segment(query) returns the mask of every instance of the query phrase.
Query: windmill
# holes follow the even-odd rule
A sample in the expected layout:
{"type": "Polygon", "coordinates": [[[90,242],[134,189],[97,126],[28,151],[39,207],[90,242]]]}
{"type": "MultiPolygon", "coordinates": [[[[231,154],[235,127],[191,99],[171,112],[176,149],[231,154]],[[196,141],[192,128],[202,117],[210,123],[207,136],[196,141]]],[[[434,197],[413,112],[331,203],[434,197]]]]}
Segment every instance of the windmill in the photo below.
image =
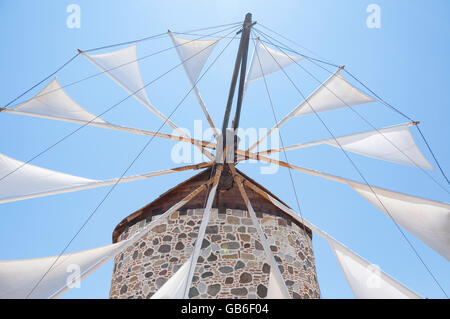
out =
{"type": "Polygon", "coordinates": [[[362,104],[379,102],[393,108],[358,80],[371,95],[364,93],[345,79],[343,72],[353,77],[344,67],[330,64],[337,69],[308,96],[248,149],[241,149],[238,131],[245,92],[252,81],[262,80],[267,88],[266,77],[275,72],[283,72],[295,88],[300,91],[284,69],[292,64],[302,67],[301,61],[306,59],[317,63],[328,63],[291,50],[257,27],[248,13],[244,22],[221,26],[227,33],[222,39],[231,38],[228,44],[240,36],[239,44],[221,131],[217,129],[196,86],[208,69],[202,73],[205,63],[219,40],[205,40],[206,35],[191,41],[172,32],[126,43],[81,51],[54,73],[33,87],[43,83],[78,56],[85,58],[128,93],[127,99],[133,97],[163,121],[163,125],[156,132],[113,124],[100,118],[116,104],[97,116],[90,113],[69,96],[55,78],[33,98],[14,106],[8,107],[31,89],[0,109],[2,113],[9,113],[50,119],[149,136],[192,144],[210,160],[205,162],[131,176],[123,176],[108,180],[95,180],[54,171],[0,154],[0,203],[10,202],[111,185],[111,189],[120,184],[188,170],[203,170],[196,175],[165,193],[157,199],[124,219],[113,232],[113,244],[78,252],[27,260],[0,261],[0,298],[56,298],[72,287],[67,280],[67,267],[78,264],[81,280],[115,257],[111,293],[112,298],[138,297],[159,298],[220,298],[231,297],[254,298],[320,298],[315,270],[311,239],[313,233],[327,240],[356,298],[422,298],[381,270],[374,270],[369,262],[304,218],[266,189],[237,169],[236,164],[250,159],[273,164],[347,185],[375,206],[398,226],[405,229],[448,260],[450,256],[450,205],[370,185],[361,173],[362,182],[310,169],[272,158],[270,154],[320,145],[337,147],[345,153],[350,152],[377,159],[415,167],[425,171],[433,168],[415,144],[410,128],[420,124],[411,120],[407,123],[343,136],[335,136],[320,117],[320,113],[341,108],[350,108],[362,104]],[[181,61],[176,67],[183,66],[192,87],[188,94],[193,92],[214,134],[216,142],[193,139],[177,126],[172,120],[151,103],[141,78],[136,50],[137,43],[162,36],[169,36],[181,61]],[[288,121],[308,114],[316,116],[330,133],[331,138],[272,149],[259,150],[259,146],[288,121]],[[171,127],[178,135],[159,132],[165,124],[171,127]],[[252,40],[254,51],[247,71],[248,51],[252,40]],[[237,91],[235,115],[230,127],[230,116],[237,91]],[[98,54],[91,53],[116,46],[123,48],[98,54]],[[374,279],[377,285],[368,285],[374,279]],[[250,36],[255,31],[259,37],[250,36]]]}

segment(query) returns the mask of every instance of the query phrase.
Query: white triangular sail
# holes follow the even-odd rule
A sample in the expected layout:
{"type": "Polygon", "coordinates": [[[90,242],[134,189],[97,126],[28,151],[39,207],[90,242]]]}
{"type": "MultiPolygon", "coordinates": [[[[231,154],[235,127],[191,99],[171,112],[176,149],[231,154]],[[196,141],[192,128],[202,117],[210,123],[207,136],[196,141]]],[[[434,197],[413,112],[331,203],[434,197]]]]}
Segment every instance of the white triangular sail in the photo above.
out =
{"type": "Polygon", "coordinates": [[[374,102],[375,100],[361,92],[345,80],[340,73],[341,69],[340,69],[322,84],[303,102],[295,108],[294,116],[301,116],[307,114],[332,110],[344,107],[374,102]]]}
{"type": "Polygon", "coordinates": [[[67,119],[79,120],[88,122],[91,121],[99,123],[107,123],[86,110],[76,103],[61,87],[56,78],[54,78],[45,88],[34,97],[24,103],[13,108],[13,110],[19,111],[32,114],[51,116],[67,119]]]}
{"type": "Polygon", "coordinates": [[[22,260],[4,261],[0,261],[0,298],[6,298],[10,299],[21,298],[55,298],[72,288],[76,280],[81,280],[108,261],[126,245],[129,241],[124,241],[118,243],[93,249],[62,255],[55,264],[48,272],[48,270],[56,260],[57,256],[22,260]],[[40,279],[45,275],[44,280],[40,279]]]}
{"type": "Polygon", "coordinates": [[[172,276],[164,285],[160,288],[156,292],[150,299],[183,299],[185,292],[189,274],[189,269],[191,262],[192,255],[172,276]]]}
{"type": "Polygon", "coordinates": [[[392,217],[395,221],[406,229],[423,242],[450,261],[450,204],[439,202],[391,191],[384,189],[372,186],[372,191],[368,186],[364,184],[353,182],[347,182],[353,189],[387,215],[392,217]]]}
{"type": "MultiPolygon", "coordinates": [[[[4,203],[39,197],[76,191],[112,185],[119,183],[124,183],[141,180],[191,169],[199,167],[196,165],[190,165],[168,169],[161,170],[137,175],[127,176],[105,180],[94,180],[54,171],[19,161],[2,154],[0,154],[0,203],[4,203]]],[[[212,163],[204,163],[207,167],[212,163]]]]}
{"type": "Polygon", "coordinates": [[[272,269],[271,269],[269,277],[268,289],[266,298],[271,299],[285,299],[285,293],[283,288],[281,287],[276,279],[276,274],[273,273],[272,269]]]}
{"type": "Polygon", "coordinates": [[[326,143],[332,146],[339,147],[339,143],[345,150],[362,155],[378,159],[412,166],[416,166],[427,169],[434,169],[423,155],[417,146],[409,129],[409,124],[405,124],[362,133],[345,136],[337,138],[337,142],[333,139],[326,140],[326,143]]]}
{"type": "Polygon", "coordinates": [[[84,54],[88,59],[91,62],[108,75],[121,86],[136,98],[145,104],[150,104],[142,80],[137,55],[136,44],[114,51],[101,54],[90,55],[84,54]]]}
{"type": "Polygon", "coordinates": [[[376,266],[368,262],[339,243],[333,240],[328,240],[348,283],[355,297],[359,299],[421,299],[421,297],[389,276],[376,266]]]}
{"type": "Polygon", "coordinates": [[[411,123],[400,125],[339,137],[311,142],[296,144],[282,148],[263,151],[258,153],[261,155],[314,146],[322,144],[327,144],[336,147],[340,146],[347,151],[353,152],[362,155],[386,161],[428,169],[434,169],[423,155],[417,146],[411,133],[409,127],[411,123]]]}
{"type": "Polygon", "coordinates": [[[192,85],[197,81],[200,74],[208,58],[209,57],[218,41],[219,40],[193,40],[180,37],[176,36],[169,32],[179,57],[182,62],[187,75],[192,85]]]}
{"type": "Polygon", "coordinates": [[[75,176],[47,169],[20,161],[14,159],[0,153],[0,202],[12,198],[41,193],[49,192],[60,189],[65,188],[84,185],[97,182],[96,180],[75,176]]]}
{"type": "Polygon", "coordinates": [[[301,57],[287,54],[273,49],[266,46],[258,39],[257,39],[250,66],[246,79],[246,83],[257,80],[280,70],[302,59],[301,57]]]}

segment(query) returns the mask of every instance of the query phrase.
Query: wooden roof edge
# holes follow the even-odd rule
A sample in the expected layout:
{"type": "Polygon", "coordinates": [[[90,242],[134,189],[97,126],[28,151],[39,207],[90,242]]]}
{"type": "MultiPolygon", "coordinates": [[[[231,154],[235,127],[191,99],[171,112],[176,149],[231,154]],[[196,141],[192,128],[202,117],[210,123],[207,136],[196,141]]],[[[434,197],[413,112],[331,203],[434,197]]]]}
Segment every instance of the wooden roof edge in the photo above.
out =
{"type": "MultiPolygon", "coordinates": [[[[163,199],[184,186],[189,184],[197,179],[201,180],[200,178],[206,177],[205,182],[209,179],[209,173],[214,167],[210,167],[206,169],[171,188],[159,196],[149,203],[134,212],[123,219],[114,229],[112,236],[113,242],[117,242],[119,236],[125,229],[129,225],[134,223],[135,220],[139,219],[142,214],[146,208],[151,206],[163,199]]],[[[270,191],[260,184],[253,179],[248,176],[241,171],[237,169],[238,174],[240,174],[243,178],[249,182],[262,190],[272,197],[279,201],[287,207],[291,208],[290,207],[270,191]]],[[[285,215],[292,221],[298,224],[298,222],[288,214],[284,212],[281,212],[285,215]]],[[[307,227],[309,236],[312,237],[312,233],[310,229],[303,224],[301,227],[307,227]]]]}
{"type": "Polygon", "coordinates": [[[161,194],[156,198],[154,200],[138,209],[137,210],[121,220],[116,226],[113,231],[112,238],[113,236],[113,244],[117,241],[118,236],[122,233],[124,228],[129,224],[133,222],[135,219],[139,218],[143,211],[148,207],[152,205],[159,200],[167,196],[174,191],[179,188],[189,183],[198,178],[203,174],[205,174],[213,168],[211,167],[205,169],[199,173],[194,175],[180,183],[171,188],[165,192],[161,194]]]}

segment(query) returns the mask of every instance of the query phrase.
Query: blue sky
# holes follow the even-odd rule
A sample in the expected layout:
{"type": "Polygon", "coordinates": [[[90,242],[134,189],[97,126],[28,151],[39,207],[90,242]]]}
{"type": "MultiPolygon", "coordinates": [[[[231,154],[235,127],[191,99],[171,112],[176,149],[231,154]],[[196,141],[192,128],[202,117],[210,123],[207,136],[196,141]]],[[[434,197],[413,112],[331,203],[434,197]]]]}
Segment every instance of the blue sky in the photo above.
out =
{"type": "MultiPolygon", "coordinates": [[[[335,63],[342,64],[386,100],[414,119],[422,122],[421,127],[445,171],[450,171],[448,82],[450,48],[448,41],[450,33],[449,2],[445,0],[349,1],[233,1],[32,1],[17,0],[0,2],[0,27],[2,31],[0,48],[0,104],[4,105],[50,73],[75,54],[77,48],[86,49],[140,38],[170,30],[181,31],[240,21],[247,12],[252,12],[254,20],[279,32],[335,63]],[[67,6],[72,3],[80,4],[81,12],[81,29],[70,29],[66,27],[67,6]],[[381,7],[381,29],[370,29],[366,27],[367,6],[374,3],[381,7]]],[[[303,216],[424,297],[439,298],[444,297],[392,222],[369,203],[344,185],[293,172],[303,216]]],[[[0,259],[20,259],[57,255],[107,192],[107,187],[0,205],[0,259]]],[[[144,137],[87,127],[36,159],[33,164],[72,174],[98,179],[118,178],[148,139],[144,137]]],[[[118,186],[69,248],[70,252],[110,244],[113,227],[126,216],[193,174],[191,171],[118,186]]],[[[76,128],[73,124],[5,114],[0,114],[0,152],[24,162],[76,128]]],[[[418,169],[351,155],[371,184],[448,203],[449,196],[418,169]]],[[[199,84],[199,88],[217,126],[221,125],[237,43],[235,41],[199,84]]],[[[127,95],[105,75],[70,87],[66,90],[78,103],[97,115],[127,95]]],[[[359,176],[339,150],[321,146],[290,152],[288,160],[292,163],[359,180],[359,176]]],[[[314,245],[320,288],[324,298],[352,298],[352,294],[326,242],[315,236],[314,245]]],[[[164,114],[169,114],[190,87],[180,67],[146,90],[150,99],[164,114]]],[[[242,127],[271,127],[274,121],[260,80],[252,84],[245,99],[241,121],[242,127]]],[[[103,117],[112,123],[156,130],[161,122],[136,101],[130,99],[103,117]]],[[[174,143],[164,140],[155,140],[127,174],[136,174],[177,166],[170,160],[170,151],[174,143]]],[[[297,209],[287,170],[281,169],[276,175],[260,175],[258,164],[239,164],[239,168],[271,190],[292,207],[297,209]]],[[[291,120],[282,130],[283,139],[289,144],[330,137],[313,115],[291,120]]],[[[81,288],[69,291],[63,298],[108,298],[112,266],[111,262],[82,282],[81,288]]],[[[267,78],[279,119],[302,100],[281,73],[267,78]]],[[[446,291],[450,293],[450,274],[448,262],[408,233],[406,234],[446,291]]],[[[323,118],[337,136],[371,129],[348,110],[323,113],[323,118]]],[[[171,51],[140,62],[144,84],[179,62],[176,53],[171,51]]],[[[377,128],[406,122],[397,114],[378,103],[357,107],[377,128]]],[[[203,118],[194,97],[190,96],[172,118],[179,126],[192,129],[195,120],[203,118]]],[[[98,71],[85,60],[80,56],[57,76],[63,85],[98,71]]],[[[292,65],[286,70],[308,94],[317,84],[298,68],[292,65]]],[[[143,43],[138,49],[138,57],[171,45],[167,38],[143,43]]],[[[412,133],[426,157],[434,164],[415,128],[412,133]]],[[[323,81],[328,75],[309,64],[304,64],[323,81]]],[[[435,170],[431,175],[445,187],[445,181],[435,170]]],[[[216,56],[226,43],[223,39],[212,55],[216,56]]],[[[42,86],[20,100],[32,97],[42,86]]]]}

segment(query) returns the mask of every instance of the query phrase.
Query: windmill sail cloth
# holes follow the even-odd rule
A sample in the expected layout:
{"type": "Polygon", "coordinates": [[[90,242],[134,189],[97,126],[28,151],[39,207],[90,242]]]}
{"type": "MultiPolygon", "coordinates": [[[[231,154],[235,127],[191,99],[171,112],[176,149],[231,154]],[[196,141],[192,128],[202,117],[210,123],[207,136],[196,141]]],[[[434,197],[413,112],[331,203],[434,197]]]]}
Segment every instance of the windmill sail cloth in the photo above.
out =
{"type": "Polygon", "coordinates": [[[265,154],[290,150],[313,146],[321,144],[327,144],[336,147],[340,146],[347,151],[373,158],[405,165],[415,166],[426,169],[434,169],[423,155],[417,146],[411,133],[409,128],[410,124],[404,124],[355,134],[339,137],[335,139],[329,139],[312,142],[293,145],[288,147],[261,152],[261,154],[265,154]]]}
{"type": "Polygon", "coordinates": [[[332,110],[348,106],[351,106],[374,102],[375,100],[361,92],[345,80],[340,74],[340,70],[338,70],[306,99],[306,100],[296,107],[294,116],[300,116],[316,112],[320,112],[332,110]]]}
{"type": "Polygon", "coordinates": [[[17,298],[54,298],[62,294],[73,287],[74,280],[81,280],[113,257],[127,245],[129,241],[124,241],[115,244],[74,253],[63,255],[59,258],[55,265],[48,271],[58,256],[23,260],[7,261],[0,261],[0,298],[16,299],[17,298]],[[39,281],[48,270],[43,280],[39,281]],[[79,277],[76,276],[78,270],[79,277]]]}
{"type": "Polygon", "coordinates": [[[106,180],[94,180],[67,174],[47,169],[13,159],[0,153],[0,203],[4,203],[38,197],[100,187],[151,178],[193,168],[192,166],[187,166],[170,169],[166,169],[132,176],[128,176],[106,180]]]}
{"type": "Polygon", "coordinates": [[[46,87],[33,98],[22,104],[13,108],[13,110],[39,115],[59,117],[66,119],[79,120],[88,122],[91,121],[98,123],[107,123],[86,110],[76,103],[61,87],[56,78],[54,78],[46,87]]]}
{"type": "Polygon", "coordinates": [[[273,271],[273,270],[270,271],[268,287],[267,296],[266,298],[271,299],[283,299],[287,298],[285,296],[284,289],[280,286],[275,277],[276,275],[273,271]]]}
{"type": "Polygon", "coordinates": [[[62,173],[19,161],[2,154],[0,154],[0,203],[8,199],[42,193],[50,192],[70,187],[80,186],[95,183],[99,181],[62,173]]]}
{"type": "Polygon", "coordinates": [[[205,64],[208,58],[214,49],[215,45],[217,44],[218,40],[192,40],[184,38],[178,37],[169,32],[169,36],[170,35],[180,59],[183,63],[183,66],[190,81],[192,85],[196,83],[205,64]]]}
{"type": "Polygon", "coordinates": [[[374,205],[381,211],[392,218],[416,237],[440,254],[450,262],[450,206],[449,204],[416,197],[375,187],[372,187],[373,192],[364,184],[352,182],[347,183],[358,193],[374,205]],[[375,192],[377,196],[372,193],[375,192]]]}
{"type": "Polygon", "coordinates": [[[156,292],[150,299],[183,299],[184,297],[186,286],[188,281],[189,271],[190,263],[191,265],[192,255],[176,272],[164,285],[160,288],[156,292]]]}
{"type": "Polygon", "coordinates": [[[85,55],[91,62],[108,75],[121,86],[136,98],[145,104],[150,104],[142,80],[137,55],[136,44],[128,47],[114,51],[102,54],[90,55],[85,55]]]}
{"type": "Polygon", "coordinates": [[[339,243],[333,240],[327,240],[335,255],[347,281],[355,297],[359,299],[421,299],[421,297],[389,276],[374,265],[371,264],[339,243]]]}
{"type": "Polygon", "coordinates": [[[273,49],[263,45],[259,39],[257,39],[255,48],[253,54],[251,64],[248,72],[246,81],[247,83],[253,81],[260,79],[278,71],[302,59],[302,58],[298,56],[290,55],[284,53],[273,49]]]}
{"type": "Polygon", "coordinates": [[[406,124],[357,134],[337,138],[337,142],[333,139],[329,139],[326,143],[332,146],[337,147],[342,146],[345,150],[369,157],[411,166],[416,166],[427,169],[434,169],[423,155],[417,146],[409,129],[409,124],[406,124]]]}

